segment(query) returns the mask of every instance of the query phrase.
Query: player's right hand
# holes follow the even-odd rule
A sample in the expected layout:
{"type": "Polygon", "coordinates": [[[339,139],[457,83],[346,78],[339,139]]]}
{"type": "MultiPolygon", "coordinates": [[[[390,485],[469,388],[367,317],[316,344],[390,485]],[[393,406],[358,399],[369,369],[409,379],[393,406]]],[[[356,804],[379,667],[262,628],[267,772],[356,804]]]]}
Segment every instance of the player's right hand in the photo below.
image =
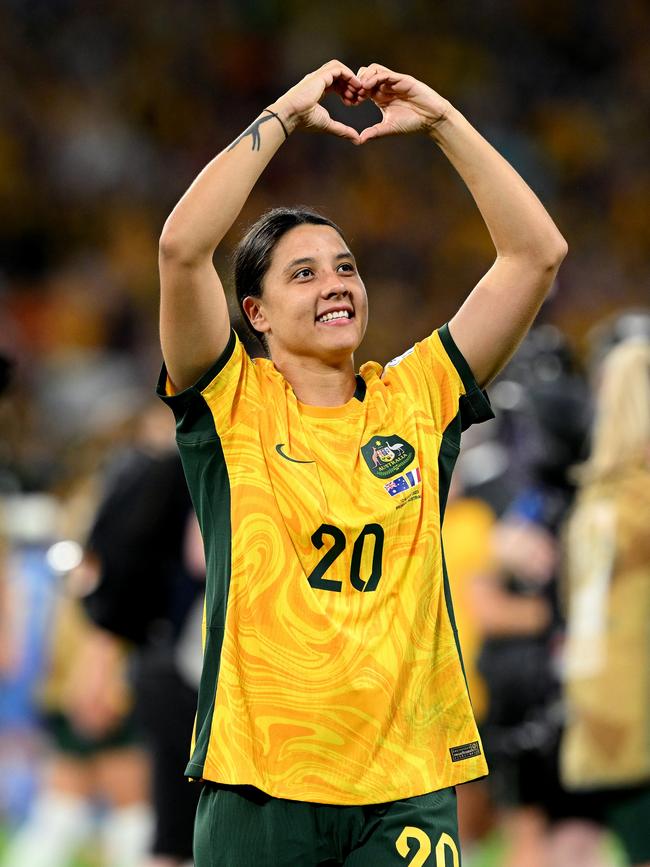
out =
{"type": "Polygon", "coordinates": [[[332,60],[307,75],[268,108],[278,114],[289,131],[299,128],[307,128],[327,132],[351,140],[354,144],[359,144],[359,133],[353,128],[332,119],[328,112],[320,103],[324,95],[331,92],[336,92],[346,106],[356,106],[366,98],[360,81],[352,70],[337,60],[332,60]]]}

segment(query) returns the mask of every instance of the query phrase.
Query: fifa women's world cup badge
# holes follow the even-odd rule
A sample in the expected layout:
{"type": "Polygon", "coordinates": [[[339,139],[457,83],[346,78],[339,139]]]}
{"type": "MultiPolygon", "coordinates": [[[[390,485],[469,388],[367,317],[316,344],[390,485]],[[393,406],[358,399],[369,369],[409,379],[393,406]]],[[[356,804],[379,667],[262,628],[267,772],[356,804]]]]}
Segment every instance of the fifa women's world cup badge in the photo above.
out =
{"type": "Polygon", "coordinates": [[[373,438],[360,449],[368,467],[375,476],[383,480],[391,478],[404,470],[415,459],[415,449],[402,438],[394,434],[386,437],[377,436],[373,438]]]}

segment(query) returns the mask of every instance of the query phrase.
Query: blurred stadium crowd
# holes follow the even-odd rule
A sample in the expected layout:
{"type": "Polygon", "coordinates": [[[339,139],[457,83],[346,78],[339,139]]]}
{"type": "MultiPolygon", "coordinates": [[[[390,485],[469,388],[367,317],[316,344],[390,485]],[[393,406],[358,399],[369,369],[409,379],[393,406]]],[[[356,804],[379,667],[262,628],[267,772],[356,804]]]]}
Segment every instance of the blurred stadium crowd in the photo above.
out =
{"type": "MultiPolygon", "coordinates": [[[[647,119],[650,115],[650,8],[641,1],[500,0],[438,4],[416,0],[315,4],[295,0],[185,1],[5,0],[0,6],[0,317],[0,379],[8,382],[0,401],[0,559],[0,819],[8,839],[52,785],[70,796],[57,815],[72,849],[83,842],[95,813],[75,811],[73,792],[111,803],[118,818],[106,832],[105,867],[135,867],[152,834],[147,802],[173,813],[178,802],[162,779],[174,771],[169,738],[181,743],[178,775],[185,765],[182,736],[156,726],[173,702],[189,739],[198,658],[196,610],[201,591],[201,555],[175,455],[170,418],[150,402],[160,360],[157,332],[157,241],[166,215],[197,171],[281,92],[313,67],[335,56],[354,66],[374,59],[423,79],[457,105],[537,191],[569,243],[570,253],[535,331],[490,392],[499,420],[468,439],[446,525],[448,557],[471,686],[493,772],[490,783],[465,787],[460,815],[471,864],[519,867],[590,867],[621,862],[584,823],[552,839],[546,830],[563,819],[603,818],[602,804],[575,802],[558,780],[558,751],[565,720],[559,662],[567,620],[559,580],[577,478],[571,469],[588,456],[595,373],[609,348],[630,335],[649,341],[650,231],[650,162],[647,158],[647,119]],[[118,757],[113,767],[93,762],[97,754],[118,757]]],[[[339,222],[351,242],[375,312],[357,361],[390,359],[450,317],[489,265],[493,246],[465,190],[425,140],[383,140],[356,151],[337,139],[297,134],[282,150],[247,203],[238,230],[270,205],[306,203],[339,222]]],[[[69,856],[62,851],[16,855],[6,850],[7,867],[58,867],[69,856]]],[[[159,864],[180,864],[190,853],[158,830],[154,834],[159,864]]],[[[349,111],[332,103],[332,112],[361,128],[374,118],[372,106],[349,111]]],[[[216,259],[225,276],[234,230],[216,259]]],[[[650,643],[633,649],[647,666],[650,643]]]]}

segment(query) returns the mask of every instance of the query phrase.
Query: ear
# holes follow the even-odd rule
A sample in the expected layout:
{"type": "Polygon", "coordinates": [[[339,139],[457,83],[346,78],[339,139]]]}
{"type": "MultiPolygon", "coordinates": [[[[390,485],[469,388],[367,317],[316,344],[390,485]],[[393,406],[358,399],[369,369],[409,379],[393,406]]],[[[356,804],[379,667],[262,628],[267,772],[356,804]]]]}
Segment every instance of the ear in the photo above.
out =
{"type": "Polygon", "coordinates": [[[249,320],[253,328],[258,332],[265,333],[270,330],[270,325],[266,317],[262,308],[262,298],[251,296],[246,296],[242,302],[243,309],[249,320]]]}

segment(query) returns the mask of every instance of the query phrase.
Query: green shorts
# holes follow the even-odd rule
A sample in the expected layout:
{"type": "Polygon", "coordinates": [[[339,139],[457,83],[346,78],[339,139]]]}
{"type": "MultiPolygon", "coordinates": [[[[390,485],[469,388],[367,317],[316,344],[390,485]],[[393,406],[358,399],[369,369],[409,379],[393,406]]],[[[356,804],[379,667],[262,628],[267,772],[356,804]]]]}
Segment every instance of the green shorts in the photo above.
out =
{"type": "Polygon", "coordinates": [[[77,731],[63,713],[53,712],[44,717],[44,722],[57,750],[73,758],[81,760],[90,760],[100,753],[111,750],[123,749],[142,745],[133,720],[130,716],[119,722],[115,728],[98,738],[87,737],[77,731]]]}
{"type": "Polygon", "coordinates": [[[605,823],[618,837],[628,858],[631,865],[644,864],[650,862],[650,797],[650,784],[641,787],[624,790],[620,790],[607,798],[604,819],[605,823]]]}
{"type": "Polygon", "coordinates": [[[456,799],[455,789],[450,788],[419,796],[387,803],[358,806],[343,806],[309,803],[274,798],[252,787],[205,783],[200,797],[195,825],[194,842],[195,867],[341,867],[460,867],[456,799]]]}

